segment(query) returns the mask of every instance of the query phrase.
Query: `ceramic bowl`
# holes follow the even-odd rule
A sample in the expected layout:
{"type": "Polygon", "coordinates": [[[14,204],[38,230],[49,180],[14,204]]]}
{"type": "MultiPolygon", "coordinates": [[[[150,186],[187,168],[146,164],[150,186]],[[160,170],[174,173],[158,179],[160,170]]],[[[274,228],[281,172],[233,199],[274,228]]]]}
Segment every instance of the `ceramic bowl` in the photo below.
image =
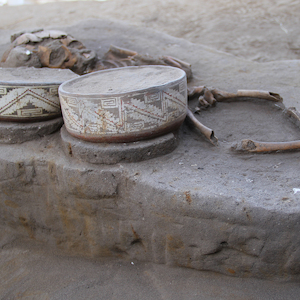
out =
{"type": "Polygon", "coordinates": [[[140,67],[127,67],[100,71],[67,81],[59,87],[59,93],[64,121],[67,131],[73,136],[91,142],[131,142],[154,137],[176,130],[181,125],[185,118],[187,105],[187,84],[185,72],[180,69],[166,66],[144,66],[140,67]]]}
{"type": "Polygon", "coordinates": [[[69,70],[41,68],[30,68],[22,67],[20,68],[0,68],[0,121],[29,122],[51,119],[61,116],[61,111],[58,93],[58,86],[67,80],[78,77],[78,75],[69,70]]]}

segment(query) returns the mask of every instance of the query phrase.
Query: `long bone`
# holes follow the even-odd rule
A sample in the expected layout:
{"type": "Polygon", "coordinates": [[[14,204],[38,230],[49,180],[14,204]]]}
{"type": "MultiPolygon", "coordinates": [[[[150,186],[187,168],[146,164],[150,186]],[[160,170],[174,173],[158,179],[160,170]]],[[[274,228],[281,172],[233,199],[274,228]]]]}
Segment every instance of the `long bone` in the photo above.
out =
{"type": "Polygon", "coordinates": [[[91,72],[106,69],[129,66],[154,65],[165,65],[180,68],[186,72],[188,80],[192,77],[192,72],[190,64],[179,59],[169,56],[153,57],[147,54],[143,55],[139,54],[138,52],[114,46],[111,46],[108,52],[101,58],[97,57],[95,51],[87,49],[81,42],[64,32],[56,30],[47,30],[40,29],[27,32],[23,32],[17,33],[11,36],[11,44],[2,57],[0,63],[1,67],[17,67],[22,66],[35,67],[68,68],[80,75],[91,72]]]}
{"type": "MultiPolygon", "coordinates": [[[[191,65],[190,64],[170,56],[165,56],[154,58],[148,55],[141,55],[137,52],[113,46],[109,50],[102,59],[97,58],[96,54],[91,50],[86,49],[83,44],[72,37],[61,31],[37,29],[31,32],[22,32],[11,37],[11,45],[7,51],[2,56],[1,63],[8,68],[12,63],[14,67],[21,65],[40,67],[69,68],[79,74],[108,68],[121,67],[132,65],[168,65],[183,69],[186,72],[188,79],[192,77],[191,65]],[[15,57],[23,58],[19,61],[14,61],[15,57]]],[[[280,95],[271,92],[251,90],[239,90],[235,93],[231,93],[224,91],[203,86],[200,86],[188,91],[189,99],[193,98],[197,96],[201,107],[195,110],[199,111],[203,108],[215,105],[216,102],[240,100],[247,100],[250,98],[256,98],[277,102],[282,102],[280,95]]],[[[218,140],[214,135],[214,131],[198,121],[191,111],[187,109],[187,118],[212,144],[216,145],[218,140]]],[[[285,111],[299,126],[300,123],[300,114],[294,109],[291,108],[285,111]]],[[[278,146],[273,146],[277,149],[281,147],[289,149],[296,149],[298,146],[298,141],[294,141],[278,146]]],[[[255,148],[260,149],[260,147],[255,148]]]]}
{"type": "Polygon", "coordinates": [[[282,97],[278,94],[272,92],[257,90],[239,90],[235,93],[231,93],[217,89],[213,88],[208,88],[204,86],[200,86],[198,87],[194,87],[188,91],[189,100],[190,99],[197,97],[200,105],[197,109],[197,111],[200,111],[202,106],[202,108],[207,108],[208,106],[212,106],[216,104],[216,102],[231,101],[253,98],[258,99],[262,99],[275,102],[281,102],[283,101],[282,97]]]}
{"type": "Polygon", "coordinates": [[[163,56],[156,58],[149,55],[142,55],[135,51],[130,50],[111,45],[108,52],[104,56],[104,57],[99,60],[95,67],[93,71],[101,69],[120,67],[129,66],[154,65],[163,65],[176,67],[181,69],[185,71],[188,79],[192,78],[192,72],[190,64],[179,59],[169,56],[163,56]]]}
{"type": "MultiPolygon", "coordinates": [[[[265,91],[249,90],[240,90],[235,93],[228,93],[228,92],[203,86],[198,86],[188,90],[188,95],[189,99],[196,97],[198,97],[198,100],[201,107],[207,108],[208,106],[212,106],[216,104],[216,102],[220,102],[228,100],[238,100],[242,98],[246,99],[253,98],[259,98],[271,101],[277,102],[281,102],[283,101],[280,95],[275,93],[265,91]]],[[[203,124],[199,121],[197,119],[189,109],[187,111],[187,118],[191,124],[205,136],[213,145],[217,145],[218,138],[214,136],[214,131],[203,124]]],[[[196,112],[202,111],[200,107],[196,107],[196,112]]]]}
{"type": "Polygon", "coordinates": [[[218,142],[218,138],[214,136],[214,131],[208,127],[204,125],[199,121],[197,119],[188,107],[187,110],[187,120],[197,129],[214,145],[216,146],[218,142]]]}
{"type": "MultiPolygon", "coordinates": [[[[200,106],[203,108],[214,105],[218,102],[241,100],[247,100],[250,98],[257,99],[261,99],[274,102],[281,103],[283,102],[282,97],[278,94],[266,91],[248,90],[239,90],[235,93],[228,93],[228,92],[216,89],[210,89],[204,86],[198,86],[200,87],[195,87],[188,91],[189,100],[197,96],[200,106]]],[[[300,140],[285,142],[268,142],[254,141],[250,139],[244,139],[230,148],[233,150],[243,152],[262,153],[282,151],[300,150],[300,140]]],[[[186,117],[190,120],[190,121],[213,145],[217,144],[213,141],[214,137],[214,131],[198,121],[189,109],[186,117]]],[[[293,120],[293,122],[300,126],[300,113],[293,107],[284,110],[284,113],[293,120]]],[[[196,107],[196,112],[200,112],[202,108],[196,107]]]]}
{"type": "MultiPolygon", "coordinates": [[[[300,140],[291,141],[283,142],[268,142],[254,141],[250,139],[245,139],[238,143],[232,147],[232,150],[243,152],[245,151],[255,153],[279,152],[289,151],[296,150],[300,150],[300,140]]],[[[292,119],[293,122],[300,126],[300,114],[295,107],[291,107],[283,111],[285,114],[292,119]]]]}
{"type": "Polygon", "coordinates": [[[268,142],[254,141],[250,139],[245,139],[238,143],[232,147],[232,150],[243,152],[244,151],[254,153],[258,153],[279,152],[295,150],[300,150],[300,140],[285,142],[268,142]]]}
{"type": "Polygon", "coordinates": [[[289,108],[284,111],[287,116],[290,117],[293,122],[300,127],[300,114],[295,107],[291,107],[289,108]]]}

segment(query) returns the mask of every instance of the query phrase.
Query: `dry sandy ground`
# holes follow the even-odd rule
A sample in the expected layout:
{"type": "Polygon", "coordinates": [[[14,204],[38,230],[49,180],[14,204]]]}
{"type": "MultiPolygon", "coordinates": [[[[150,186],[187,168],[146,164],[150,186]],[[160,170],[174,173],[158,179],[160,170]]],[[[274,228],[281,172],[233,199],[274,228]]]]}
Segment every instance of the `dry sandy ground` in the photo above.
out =
{"type": "Polygon", "coordinates": [[[53,253],[41,245],[26,241],[18,242],[3,246],[0,240],[1,249],[0,256],[0,300],[7,300],[120,300],[249,300],[298,300],[300,291],[299,282],[275,282],[250,278],[235,278],[209,272],[203,272],[185,268],[173,267],[157,264],[115,259],[81,259],[80,257],[66,256],[60,253],[53,253]]]}
{"type": "MultiPolygon", "coordinates": [[[[290,0],[262,0],[258,1],[218,0],[211,1],[199,0],[179,0],[167,1],[149,0],[145,1],[129,0],[112,0],[105,2],[71,2],[13,7],[6,6],[0,7],[0,31],[8,32],[40,27],[55,27],[71,25],[87,18],[114,18],[144,27],[148,27],[248,59],[260,62],[274,60],[300,59],[300,28],[299,24],[300,2],[290,0]]],[[[171,268],[165,266],[125,261],[92,261],[50,254],[40,246],[12,247],[8,242],[7,246],[1,244],[0,267],[0,299],[101,299],[124,299],[221,299],[277,299],[299,299],[299,284],[271,282],[252,279],[229,278],[214,274],[171,268]]],[[[247,81],[248,86],[256,88],[261,78],[266,87],[274,85],[279,86],[282,92],[294,97],[293,102],[298,99],[296,76],[288,68],[295,71],[297,62],[287,63],[277,63],[273,68],[271,64],[255,64],[239,60],[231,71],[237,73],[240,79],[236,81],[224,76],[234,59],[230,58],[211,51],[218,63],[212,71],[204,64],[212,61],[207,54],[203,64],[196,64],[195,53],[190,55],[195,70],[202,73],[205,80],[221,88],[231,85],[239,85],[246,78],[252,78],[254,82],[247,81]],[[277,77],[273,74],[282,69],[287,69],[284,74],[286,78],[277,77]],[[267,77],[268,69],[274,71],[267,77]]],[[[171,51],[176,55],[176,49],[166,49],[171,51]]],[[[197,53],[204,53],[202,47],[197,53]]],[[[187,49],[193,48],[185,43],[187,49]]],[[[5,44],[9,40],[0,43],[5,44]]]]}
{"type": "Polygon", "coordinates": [[[0,7],[0,29],[13,30],[19,31],[25,28],[30,28],[67,25],[71,25],[83,19],[92,18],[113,18],[127,21],[132,24],[145,27],[150,27],[177,37],[183,38],[195,43],[198,43],[248,59],[261,62],[266,61],[300,59],[300,0],[216,0],[210,1],[202,0],[109,0],[105,2],[71,2],[51,3],[40,5],[30,5],[13,7],[9,6],[0,7]]]}

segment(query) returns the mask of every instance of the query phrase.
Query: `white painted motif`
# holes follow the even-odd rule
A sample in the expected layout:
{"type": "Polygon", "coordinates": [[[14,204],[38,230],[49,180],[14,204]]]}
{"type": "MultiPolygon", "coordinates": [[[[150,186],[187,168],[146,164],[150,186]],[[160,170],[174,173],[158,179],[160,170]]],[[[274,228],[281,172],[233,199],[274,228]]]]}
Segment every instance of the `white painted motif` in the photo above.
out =
{"type": "Polygon", "coordinates": [[[147,93],[130,93],[124,96],[103,98],[89,98],[87,99],[72,97],[62,94],[60,96],[62,110],[65,124],[67,128],[76,134],[83,134],[87,133],[96,135],[115,134],[132,133],[144,130],[154,129],[177,120],[177,119],[186,114],[187,100],[187,93],[186,82],[185,79],[175,85],[162,91],[147,93]]]}
{"type": "Polygon", "coordinates": [[[0,85],[0,95],[6,95],[7,93],[7,89],[5,87],[1,87],[0,85]]]}
{"type": "Polygon", "coordinates": [[[0,117],[17,118],[47,117],[54,115],[60,114],[61,111],[60,106],[58,94],[58,86],[0,86],[0,117]]]}

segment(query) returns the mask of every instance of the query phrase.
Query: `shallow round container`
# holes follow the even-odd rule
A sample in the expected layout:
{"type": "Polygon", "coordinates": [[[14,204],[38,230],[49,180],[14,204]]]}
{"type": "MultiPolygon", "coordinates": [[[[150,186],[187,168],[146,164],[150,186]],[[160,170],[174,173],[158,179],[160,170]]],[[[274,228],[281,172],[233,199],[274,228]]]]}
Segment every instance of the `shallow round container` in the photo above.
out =
{"type": "Polygon", "coordinates": [[[67,131],[75,137],[92,142],[131,142],[154,137],[176,130],[185,119],[187,103],[187,84],[185,72],[180,69],[166,66],[143,66],[141,67],[127,67],[96,72],[63,83],[59,88],[59,93],[64,121],[67,131]]]}
{"type": "Polygon", "coordinates": [[[55,118],[61,116],[61,111],[58,93],[58,86],[67,80],[78,77],[78,75],[69,70],[41,68],[33,68],[21,67],[19,68],[0,68],[0,121],[29,122],[41,121],[55,118]]]}

